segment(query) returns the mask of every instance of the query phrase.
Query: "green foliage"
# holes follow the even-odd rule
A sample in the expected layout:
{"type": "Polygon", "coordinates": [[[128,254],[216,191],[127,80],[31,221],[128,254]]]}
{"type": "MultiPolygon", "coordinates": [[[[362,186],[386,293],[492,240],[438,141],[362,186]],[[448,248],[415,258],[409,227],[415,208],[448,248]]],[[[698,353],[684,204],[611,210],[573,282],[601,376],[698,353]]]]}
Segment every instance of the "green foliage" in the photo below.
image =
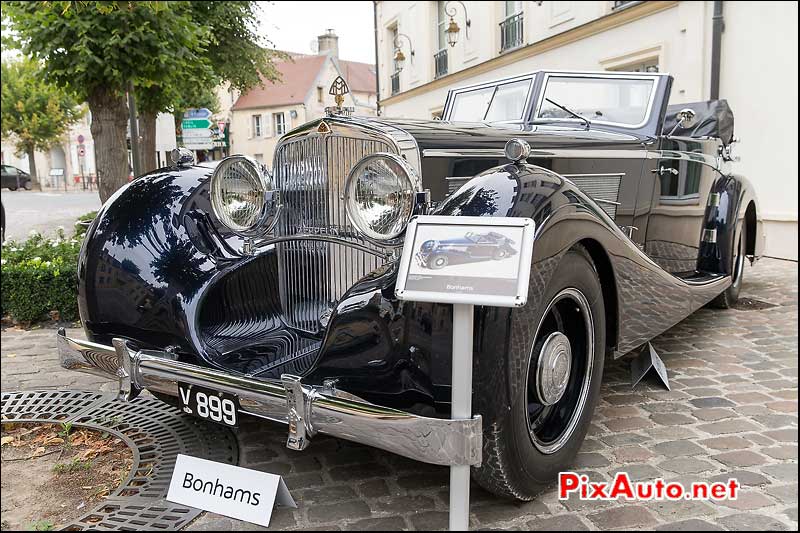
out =
{"type": "Polygon", "coordinates": [[[61,431],[58,432],[58,435],[64,439],[68,442],[69,437],[72,429],[72,425],[74,425],[70,422],[61,423],[61,431]]]}
{"type": "Polygon", "coordinates": [[[77,238],[66,239],[63,229],[59,231],[56,239],[47,239],[34,231],[25,243],[9,242],[3,243],[0,273],[0,288],[2,295],[2,314],[20,322],[31,322],[46,319],[52,316],[51,312],[56,312],[61,320],[73,321],[79,318],[77,304],[77,261],[81,241],[77,238]]]}
{"type": "Polygon", "coordinates": [[[4,1],[4,14],[10,21],[16,35],[15,45],[28,55],[44,61],[48,78],[63,87],[71,87],[82,99],[88,99],[98,89],[123,92],[128,81],[133,79],[138,87],[146,88],[152,85],[161,85],[172,78],[175,72],[187,69],[193,72],[210,71],[202,57],[208,37],[207,28],[193,24],[190,2],[78,1],[4,1]]]}
{"type": "Polygon", "coordinates": [[[33,60],[16,60],[2,61],[2,102],[0,106],[1,114],[2,132],[4,136],[13,134],[18,152],[29,153],[35,150],[47,150],[63,136],[71,125],[83,115],[84,110],[70,93],[44,80],[44,70],[33,60]]]}
{"type": "Polygon", "coordinates": [[[81,470],[88,470],[92,467],[92,462],[88,460],[81,460],[78,458],[74,458],[67,463],[56,463],[53,467],[53,472],[57,474],[70,473],[81,470]]]}
{"type": "Polygon", "coordinates": [[[92,211],[81,216],[76,220],[75,227],[75,238],[78,239],[82,238],[85,234],[91,222],[95,219],[97,215],[97,211],[92,211]]]}
{"type": "Polygon", "coordinates": [[[42,520],[37,520],[31,523],[25,530],[32,531],[49,531],[54,529],[55,525],[52,521],[44,519],[42,520]]]}

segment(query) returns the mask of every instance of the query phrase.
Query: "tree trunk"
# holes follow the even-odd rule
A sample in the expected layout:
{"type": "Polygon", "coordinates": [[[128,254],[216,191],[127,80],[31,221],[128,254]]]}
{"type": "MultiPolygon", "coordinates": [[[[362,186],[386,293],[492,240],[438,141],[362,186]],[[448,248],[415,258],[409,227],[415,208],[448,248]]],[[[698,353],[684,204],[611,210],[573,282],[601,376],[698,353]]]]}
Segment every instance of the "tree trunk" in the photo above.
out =
{"type": "Polygon", "coordinates": [[[140,133],[140,162],[143,173],[149,172],[156,169],[158,165],[156,155],[156,127],[157,113],[145,112],[139,115],[140,133]]]}
{"type": "Polygon", "coordinates": [[[89,94],[88,103],[91,113],[91,131],[94,143],[96,165],[100,198],[103,203],[118,189],[127,183],[130,170],[126,137],[127,111],[125,96],[123,92],[117,93],[106,88],[100,88],[89,94]]]}
{"type": "MultiPolygon", "coordinates": [[[[42,188],[38,178],[35,160],[35,152],[34,147],[29,146],[26,151],[29,162],[29,173],[31,177],[32,189],[37,190],[41,190],[42,188]]],[[[24,182],[20,181],[18,185],[20,188],[24,188],[24,182]]]]}

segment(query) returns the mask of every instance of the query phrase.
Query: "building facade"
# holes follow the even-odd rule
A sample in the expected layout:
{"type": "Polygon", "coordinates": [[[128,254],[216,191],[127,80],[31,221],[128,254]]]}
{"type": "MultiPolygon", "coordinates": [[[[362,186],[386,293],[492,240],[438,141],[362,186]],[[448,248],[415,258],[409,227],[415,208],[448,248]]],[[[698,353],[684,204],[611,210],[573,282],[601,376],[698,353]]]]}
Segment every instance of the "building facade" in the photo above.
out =
{"type": "Polygon", "coordinates": [[[271,167],[274,149],[280,137],[294,127],[323,116],[325,107],[335,105],[333,96],[328,93],[331,83],[339,76],[345,79],[350,89],[350,94],[346,95],[345,106],[354,107],[356,115],[376,115],[377,99],[374,65],[342,60],[338,56],[338,38],[331,29],[318,38],[318,55],[291,54],[290,59],[278,62],[276,66],[281,75],[281,82],[269,82],[240,95],[230,109],[231,124],[230,129],[231,153],[249,155],[271,167]]]}
{"type": "Polygon", "coordinates": [[[742,158],[733,168],[755,184],[767,233],[766,255],[797,260],[797,222],[797,145],[794,124],[781,113],[783,106],[767,111],[766,104],[797,101],[797,2],[635,1],[513,1],[497,2],[423,1],[393,2],[377,1],[375,7],[381,115],[415,118],[435,118],[440,116],[448,89],[544,69],[647,71],[669,72],[674,78],[670,104],[711,100],[712,87],[718,85],[719,98],[727,99],[734,112],[738,142],[734,152],[742,158]],[[715,20],[722,26],[718,75],[712,67],[712,44],[715,20]],[[454,46],[449,45],[447,30],[452,20],[460,28],[454,46]]]}

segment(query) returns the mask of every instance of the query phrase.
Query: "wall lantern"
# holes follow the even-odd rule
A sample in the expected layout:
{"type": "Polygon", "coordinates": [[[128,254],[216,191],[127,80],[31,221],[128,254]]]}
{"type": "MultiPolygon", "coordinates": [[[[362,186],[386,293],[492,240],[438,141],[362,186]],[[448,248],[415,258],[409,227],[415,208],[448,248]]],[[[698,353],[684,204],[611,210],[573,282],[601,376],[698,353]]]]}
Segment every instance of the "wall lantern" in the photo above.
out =
{"type": "Polygon", "coordinates": [[[469,19],[465,4],[459,0],[450,0],[445,5],[445,13],[451,18],[447,28],[445,30],[447,42],[452,47],[457,43],[460,29],[454,18],[456,14],[456,10],[455,7],[448,9],[448,5],[454,1],[457,1],[462,7],[464,11],[466,31],[466,38],[469,39],[469,29],[471,26],[471,20],[469,19]]]}
{"type": "Polygon", "coordinates": [[[403,70],[405,63],[406,57],[401,48],[400,37],[404,37],[408,41],[411,59],[411,63],[413,66],[413,62],[415,53],[411,40],[406,34],[398,33],[394,41],[395,53],[393,58],[395,66],[395,71],[399,72],[403,70]]]}

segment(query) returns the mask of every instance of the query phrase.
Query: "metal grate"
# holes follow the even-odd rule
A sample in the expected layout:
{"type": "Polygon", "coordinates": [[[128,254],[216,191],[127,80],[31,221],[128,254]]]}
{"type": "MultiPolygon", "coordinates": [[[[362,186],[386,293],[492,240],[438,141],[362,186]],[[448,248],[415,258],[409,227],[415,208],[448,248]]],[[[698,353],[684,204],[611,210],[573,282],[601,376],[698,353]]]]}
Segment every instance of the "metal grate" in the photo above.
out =
{"type": "MultiPolygon", "coordinates": [[[[335,237],[373,248],[348,221],[343,200],[345,183],[351,169],[362,157],[377,152],[395,152],[387,142],[328,134],[324,136],[314,134],[281,145],[277,151],[275,161],[275,173],[278,187],[281,191],[284,210],[277,232],[278,236],[305,234],[335,237]]],[[[320,317],[329,312],[347,289],[362,277],[383,263],[377,255],[340,244],[330,242],[299,239],[278,244],[279,285],[284,317],[289,324],[304,331],[315,333],[320,330],[320,317]]]]}
{"type": "Polygon", "coordinates": [[[438,78],[444,76],[448,73],[448,59],[447,48],[441,50],[434,55],[435,73],[435,78],[438,78]]]}
{"type": "Polygon", "coordinates": [[[165,499],[177,455],[184,454],[230,464],[238,463],[238,451],[235,436],[225,428],[182,415],[156,399],[143,397],[129,403],[118,401],[113,394],[103,395],[91,392],[71,391],[33,391],[2,393],[2,422],[60,423],[70,422],[77,427],[84,427],[113,434],[127,444],[133,455],[133,463],[129,474],[112,494],[95,508],[67,525],[64,529],[69,531],[92,530],[128,530],[181,529],[199,514],[201,510],[167,502],[165,499]]]}
{"type": "Polygon", "coordinates": [[[622,174],[565,174],[564,176],[574,183],[576,186],[588,196],[596,201],[601,208],[613,219],[615,219],[618,205],[619,191],[622,174]]]}
{"type": "Polygon", "coordinates": [[[500,23],[501,35],[501,52],[503,52],[520,46],[523,42],[524,31],[523,30],[523,15],[519,13],[510,16],[500,23]]]}

